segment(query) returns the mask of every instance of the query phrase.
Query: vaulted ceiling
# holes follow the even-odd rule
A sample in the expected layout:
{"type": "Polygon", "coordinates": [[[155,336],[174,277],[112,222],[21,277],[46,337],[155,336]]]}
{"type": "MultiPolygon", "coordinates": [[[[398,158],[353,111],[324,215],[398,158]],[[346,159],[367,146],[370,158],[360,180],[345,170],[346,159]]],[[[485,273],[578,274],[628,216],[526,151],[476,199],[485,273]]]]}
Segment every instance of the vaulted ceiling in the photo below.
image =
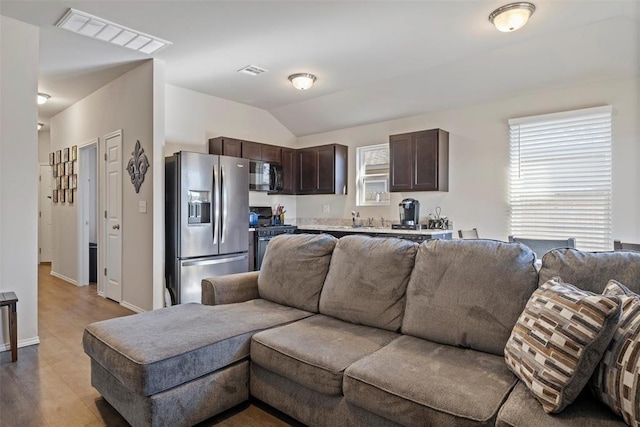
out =
{"type": "Polygon", "coordinates": [[[150,57],[145,54],[84,37],[54,26],[70,7],[173,42],[153,55],[166,63],[166,83],[265,109],[299,136],[487,101],[533,91],[640,74],[640,10],[639,1],[586,1],[534,0],[537,9],[524,29],[513,33],[499,33],[486,18],[491,11],[507,2],[489,0],[405,1],[33,1],[1,1],[0,14],[41,27],[39,91],[52,95],[51,102],[39,108],[40,122],[46,120],[150,57]],[[293,89],[286,77],[296,72],[308,72],[319,76],[315,86],[306,92],[293,89]],[[255,77],[236,72],[237,70],[252,63],[270,71],[255,77]]]}

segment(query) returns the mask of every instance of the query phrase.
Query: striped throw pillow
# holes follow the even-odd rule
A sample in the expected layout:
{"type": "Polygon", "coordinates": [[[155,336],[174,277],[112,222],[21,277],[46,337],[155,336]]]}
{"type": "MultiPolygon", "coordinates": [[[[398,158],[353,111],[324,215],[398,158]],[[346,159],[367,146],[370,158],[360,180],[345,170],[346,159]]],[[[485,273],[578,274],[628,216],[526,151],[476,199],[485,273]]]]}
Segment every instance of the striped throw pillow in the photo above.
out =
{"type": "Polygon", "coordinates": [[[505,348],[505,358],[509,367],[526,385],[547,413],[559,413],[577,397],[589,379],[616,330],[620,314],[619,298],[593,294],[564,283],[558,278],[553,278],[539,287],[532,295],[513,329],[505,348]]]}
{"type": "Polygon", "coordinates": [[[617,296],[621,299],[622,314],[615,334],[591,380],[591,388],[595,396],[613,410],[616,414],[621,415],[626,423],[631,426],[640,426],[640,297],[615,280],[610,280],[602,295],[617,296]]]}

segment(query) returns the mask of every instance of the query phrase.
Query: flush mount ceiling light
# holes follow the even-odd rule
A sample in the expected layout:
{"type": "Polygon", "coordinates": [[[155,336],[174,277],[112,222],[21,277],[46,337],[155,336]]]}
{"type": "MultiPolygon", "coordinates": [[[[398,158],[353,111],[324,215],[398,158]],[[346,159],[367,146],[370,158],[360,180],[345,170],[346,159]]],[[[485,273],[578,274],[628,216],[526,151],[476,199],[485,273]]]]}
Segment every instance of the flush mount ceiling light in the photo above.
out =
{"type": "Polygon", "coordinates": [[[306,73],[298,73],[292,75],[288,77],[289,80],[296,89],[302,90],[306,90],[312,87],[316,80],[316,76],[312,74],[306,73]]]}
{"type": "Polygon", "coordinates": [[[172,44],[171,42],[146,34],[75,9],[70,9],[58,22],[56,26],[72,32],[96,39],[104,41],[148,54],[151,54],[164,47],[172,44]]]}
{"type": "Polygon", "coordinates": [[[37,96],[37,104],[40,105],[44,104],[50,99],[50,95],[42,93],[38,93],[37,96]]]}
{"type": "Polygon", "coordinates": [[[515,31],[523,27],[535,10],[535,5],[527,2],[519,2],[505,5],[493,11],[489,16],[489,21],[494,24],[497,29],[502,32],[510,32],[515,31]]]}

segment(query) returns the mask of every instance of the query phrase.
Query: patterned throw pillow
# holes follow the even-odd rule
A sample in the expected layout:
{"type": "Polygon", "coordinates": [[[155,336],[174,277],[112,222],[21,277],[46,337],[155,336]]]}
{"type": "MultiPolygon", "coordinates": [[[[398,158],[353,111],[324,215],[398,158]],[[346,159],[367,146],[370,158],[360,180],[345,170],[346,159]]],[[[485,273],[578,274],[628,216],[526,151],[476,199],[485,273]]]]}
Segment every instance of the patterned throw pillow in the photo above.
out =
{"type": "Polygon", "coordinates": [[[627,424],[631,426],[640,426],[640,297],[615,280],[610,280],[602,295],[617,296],[621,299],[622,314],[615,334],[591,380],[591,388],[597,398],[607,405],[617,414],[622,416],[627,424]]]}
{"type": "Polygon", "coordinates": [[[539,287],[532,295],[513,329],[505,348],[505,358],[509,367],[525,384],[547,413],[559,413],[577,397],[589,379],[616,330],[620,314],[619,298],[593,294],[564,283],[558,278],[553,278],[539,287]]]}

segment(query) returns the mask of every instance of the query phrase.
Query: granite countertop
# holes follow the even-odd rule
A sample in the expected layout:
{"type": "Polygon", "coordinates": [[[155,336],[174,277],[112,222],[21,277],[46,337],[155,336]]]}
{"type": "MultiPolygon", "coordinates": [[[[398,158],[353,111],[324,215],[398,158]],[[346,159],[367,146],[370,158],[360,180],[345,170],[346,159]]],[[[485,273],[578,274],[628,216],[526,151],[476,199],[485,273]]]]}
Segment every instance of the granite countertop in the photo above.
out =
{"type": "Polygon", "coordinates": [[[343,226],[321,225],[298,225],[298,230],[315,230],[338,231],[343,231],[353,233],[364,233],[368,234],[372,233],[401,234],[428,235],[438,235],[452,233],[452,230],[427,229],[415,230],[411,230],[393,229],[385,227],[359,227],[343,226]]]}

